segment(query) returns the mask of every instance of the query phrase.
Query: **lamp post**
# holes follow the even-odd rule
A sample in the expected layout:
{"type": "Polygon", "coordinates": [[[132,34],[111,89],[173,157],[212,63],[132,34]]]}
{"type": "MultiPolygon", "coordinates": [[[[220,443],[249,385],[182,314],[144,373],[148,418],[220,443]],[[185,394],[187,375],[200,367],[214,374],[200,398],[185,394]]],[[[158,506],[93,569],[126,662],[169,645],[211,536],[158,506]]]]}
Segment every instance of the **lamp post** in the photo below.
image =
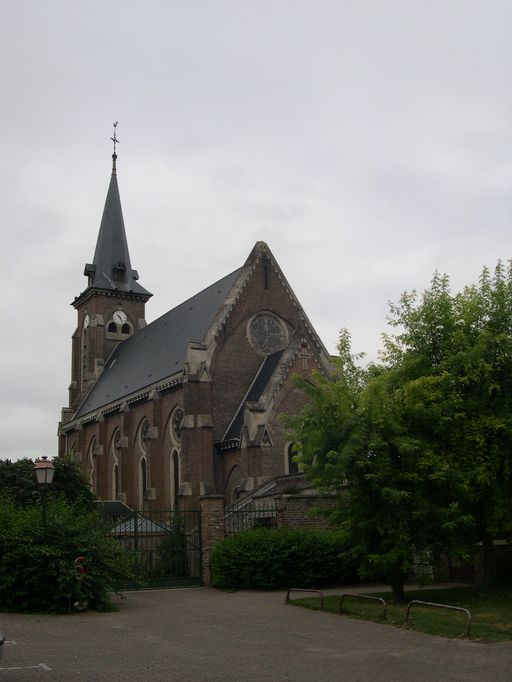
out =
{"type": "Polygon", "coordinates": [[[41,507],[42,525],[44,529],[46,526],[46,490],[48,485],[52,483],[54,471],[54,465],[46,456],[42,456],[41,459],[35,462],[35,471],[38,484],[41,486],[41,507]]]}

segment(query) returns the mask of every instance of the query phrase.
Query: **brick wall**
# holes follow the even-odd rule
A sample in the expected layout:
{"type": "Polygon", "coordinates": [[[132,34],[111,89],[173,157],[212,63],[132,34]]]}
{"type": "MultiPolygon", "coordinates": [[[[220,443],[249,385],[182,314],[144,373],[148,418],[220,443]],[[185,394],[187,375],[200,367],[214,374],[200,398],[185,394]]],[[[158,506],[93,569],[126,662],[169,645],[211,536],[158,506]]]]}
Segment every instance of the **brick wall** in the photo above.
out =
{"type": "Polygon", "coordinates": [[[323,497],[312,497],[285,495],[274,498],[276,503],[277,515],[276,521],[277,527],[284,528],[307,528],[330,529],[332,526],[327,519],[317,510],[329,510],[333,508],[336,500],[323,497]]]}
{"type": "Polygon", "coordinates": [[[256,266],[249,280],[238,299],[219,338],[219,345],[212,363],[211,372],[213,377],[215,436],[217,440],[222,437],[237,408],[248,389],[264,357],[253,349],[248,340],[247,326],[252,315],[265,310],[273,312],[286,321],[291,332],[298,322],[298,310],[273,268],[267,268],[266,278],[264,273],[265,265],[261,260],[256,266]]]}
{"type": "Polygon", "coordinates": [[[216,543],[225,537],[224,522],[224,499],[222,495],[211,495],[202,497],[200,502],[201,516],[202,548],[202,581],[206,584],[210,584],[211,574],[211,568],[210,563],[211,553],[216,543]]]}

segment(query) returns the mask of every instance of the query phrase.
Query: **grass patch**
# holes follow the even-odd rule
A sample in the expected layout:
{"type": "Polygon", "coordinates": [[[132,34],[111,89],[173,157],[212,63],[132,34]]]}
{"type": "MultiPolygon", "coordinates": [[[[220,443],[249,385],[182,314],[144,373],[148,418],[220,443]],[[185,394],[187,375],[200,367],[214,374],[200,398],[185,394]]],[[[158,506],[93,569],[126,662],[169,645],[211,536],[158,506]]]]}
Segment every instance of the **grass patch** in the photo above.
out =
{"type": "MultiPolygon", "coordinates": [[[[415,599],[468,608],[474,617],[469,639],[484,641],[499,641],[512,640],[512,587],[503,587],[491,592],[480,590],[474,587],[459,587],[446,589],[410,590],[406,592],[407,603],[415,599]]],[[[463,638],[466,630],[467,618],[465,613],[414,605],[410,613],[409,624],[411,629],[435,635],[452,638],[463,638]]],[[[387,604],[387,620],[383,618],[381,606],[376,602],[346,597],[343,602],[344,616],[381,623],[386,623],[405,628],[406,608],[408,604],[393,604],[391,592],[367,593],[373,596],[383,597],[387,604]]],[[[293,604],[316,610],[320,609],[320,598],[312,598],[290,600],[293,604]]],[[[339,613],[339,596],[326,596],[324,611],[339,613]]]]}

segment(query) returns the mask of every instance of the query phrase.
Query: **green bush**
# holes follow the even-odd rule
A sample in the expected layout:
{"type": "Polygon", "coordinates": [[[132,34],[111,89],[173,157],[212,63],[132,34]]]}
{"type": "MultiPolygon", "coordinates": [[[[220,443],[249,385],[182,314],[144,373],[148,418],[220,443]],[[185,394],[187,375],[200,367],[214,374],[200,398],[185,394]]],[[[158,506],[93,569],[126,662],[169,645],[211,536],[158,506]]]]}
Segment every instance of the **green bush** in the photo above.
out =
{"type": "Polygon", "coordinates": [[[10,496],[0,498],[0,611],[31,611],[66,612],[77,601],[87,601],[90,608],[104,610],[111,606],[108,595],[123,567],[124,554],[115,541],[109,538],[97,512],[90,511],[79,505],[72,505],[63,498],[49,499],[47,503],[47,521],[44,530],[41,524],[41,510],[39,504],[28,504],[19,507],[10,496]],[[78,579],[78,573],[73,561],[80,556],[85,557],[86,572],[82,580],[78,579]]]}
{"type": "Polygon", "coordinates": [[[353,563],[348,552],[345,538],[339,532],[301,529],[258,529],[243,531],[218,543],[212,553],[212,582],[214,586],[224,589],[273,589],[281,587],[309,587],[358,581],[357,568],[353,563]]]}

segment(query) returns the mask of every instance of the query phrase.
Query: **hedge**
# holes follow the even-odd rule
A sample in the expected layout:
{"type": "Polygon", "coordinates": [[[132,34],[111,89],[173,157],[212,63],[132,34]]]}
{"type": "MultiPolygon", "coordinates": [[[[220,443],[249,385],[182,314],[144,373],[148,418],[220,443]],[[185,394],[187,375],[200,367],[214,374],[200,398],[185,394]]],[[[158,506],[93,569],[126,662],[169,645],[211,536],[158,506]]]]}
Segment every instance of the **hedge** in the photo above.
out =
{"type": "Polygon", "coordinates": [[[109,594],[115,587],[116,578],[125,571],[125,555],[116,542],[110,538],[97,512],[91,512],[78,505],[72,505],[64,499],[49,499],[47,505],[47,520],[45,529],[41,524],[41,510],[38,503],[19,507],[10,497],[0,497],[0,611],[32,611],[65,612],[77,601],[87,601],[90,608],[103,610],[111,608],[109,594]],[[83,579],[79,580],[79,573],[74,564],[75,559],[81,556],[85,558],[83,579]]]}
{"type": "Polygon", "coordinates": [[[335,531],[329,531],[298,529],[256,529],[243,531],[236,535],[221,540],[214,548],[211,559],[212,577],[212,585],[224,589],[272,589],[286,587],[314,587],[324,585],[358,582],[357,568],[352,559],[343,535],[335,531]]]}

